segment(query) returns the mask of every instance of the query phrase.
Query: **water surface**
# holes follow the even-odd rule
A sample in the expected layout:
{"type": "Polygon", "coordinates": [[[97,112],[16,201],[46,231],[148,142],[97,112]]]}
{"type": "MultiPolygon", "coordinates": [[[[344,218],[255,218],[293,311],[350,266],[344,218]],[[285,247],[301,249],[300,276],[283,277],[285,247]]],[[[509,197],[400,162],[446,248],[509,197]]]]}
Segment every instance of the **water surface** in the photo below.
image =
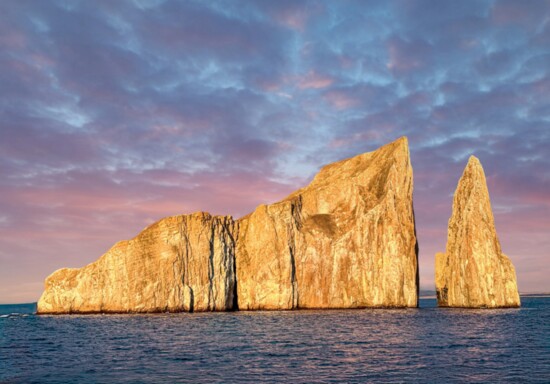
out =
{"type": "Polygon", "coordinates": [[[0,306],[0,383],[49,383],[76,382],[80,383],[267,382],[533,382],[550,383],[550,298],[522,298],[522,309],[488,310],[435,309],[435,300],[421,300],[421,308],[401,310],[348,310],[131,315],[35,316],[35,305],[0,306]]]}

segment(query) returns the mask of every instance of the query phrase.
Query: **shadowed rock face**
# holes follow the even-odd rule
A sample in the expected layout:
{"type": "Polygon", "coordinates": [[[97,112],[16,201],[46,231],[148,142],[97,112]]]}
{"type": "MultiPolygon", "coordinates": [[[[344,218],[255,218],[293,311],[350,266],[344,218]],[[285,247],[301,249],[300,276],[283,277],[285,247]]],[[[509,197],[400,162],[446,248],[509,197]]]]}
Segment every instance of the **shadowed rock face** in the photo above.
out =
{"type": "Polygon", "coordinates": [[[416,307],[418,302],[418,282],[417,247],[412,200],[413,182],[407,140],[402,138],[375,151],[325,166],[308,186],[297,191],[278,203],[260,206],[252,213],[235,221],[230,216],[214,217],[206,213],[168,217],[148,227],[134,239],[118,243],[97,261],[80,269],[60,269],[47,278],[45,291],[38,304],[38,313],[143,312],[176,311],[206,311],[313,308],[406,307],[416,307]]]}
{"type": "Polygon", "coordinates": [[[500,244],[495,229],[493,216],[484,171],[478,159],[472,155],[459,182],[454,197],[452,215],[449,221],[448,236],[446,253],[437,253],[436,258],[436,290],[439,307],[470,307],[475,308],[518,307],[520,303],[514,267],[508,257],[502,253],[500,244]]]}

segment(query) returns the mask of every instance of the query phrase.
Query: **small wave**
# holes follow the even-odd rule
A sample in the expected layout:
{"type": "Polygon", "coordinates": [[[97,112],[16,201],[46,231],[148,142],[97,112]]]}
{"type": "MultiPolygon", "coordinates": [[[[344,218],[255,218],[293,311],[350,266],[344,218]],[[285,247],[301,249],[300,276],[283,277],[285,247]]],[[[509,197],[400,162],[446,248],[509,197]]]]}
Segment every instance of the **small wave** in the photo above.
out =
{"type": "Polygon", "coordinates": [[[30,314],[22,313],[9,313],[11,314],[6,314],[0,315],[0,318],[4,318],[21,317],[28,317],[29,315],[30,314]]]}

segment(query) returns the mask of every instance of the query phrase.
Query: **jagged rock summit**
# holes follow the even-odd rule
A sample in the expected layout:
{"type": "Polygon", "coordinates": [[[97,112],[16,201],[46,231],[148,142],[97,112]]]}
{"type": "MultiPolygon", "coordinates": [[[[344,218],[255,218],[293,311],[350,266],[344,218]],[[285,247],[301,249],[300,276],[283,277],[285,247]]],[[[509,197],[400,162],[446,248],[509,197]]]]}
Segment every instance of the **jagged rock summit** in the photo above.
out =
{"type": "Polygon", "coordinates": [[[46,279],[45,290],[38,303],[38,313],[79,313],[254,310],[263,309],[399,307],[416,307],[418,303],[418,252],[412,199],[413,179],[407,139],[403,137],[376,150],[323,167],[310,184],[277,203],[259,206],[254,212],[238,220],[228,216],[212,216],[204,212],[165,218],[148,227],[132,240],[119,242],[98,260],[80,269],[60,269],[46,279]]]}
{"type": "Polygon", "coordinates": [[[494,225],[494,221],[484,171],[477,157],[471,156],[455,191],[451,218],[449,219],[446,253],[437,253],[436,258],[436,289],[438,306],[449,307],[490,308],[521,306],[517,286],[515,269],[508,257],[503,254],[494,225]]]}

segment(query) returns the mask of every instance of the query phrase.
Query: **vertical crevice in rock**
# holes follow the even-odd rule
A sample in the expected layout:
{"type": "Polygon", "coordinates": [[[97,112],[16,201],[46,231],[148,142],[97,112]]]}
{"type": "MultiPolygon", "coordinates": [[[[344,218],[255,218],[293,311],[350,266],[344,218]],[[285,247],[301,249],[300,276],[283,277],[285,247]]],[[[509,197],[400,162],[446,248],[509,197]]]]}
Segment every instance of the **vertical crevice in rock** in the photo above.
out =
{"type": "Polygon", "coordinates": [[[211,231],[209,243],[209,249],[208,272],[209,285],[208,290],[208,304],[207,309],[210,311],[216,310],[215,306],[214,287],[214,281],[213,283],[214,275],[214,254],[215,226],[213,222],[211,226],[211,231]]]}
{"type": "Polygon", "coordinates": [[[226,310],[228,309],[228,302],[230,301],[231,291],[231,277],[229,273],[232,269],[230,253],[231,252],[227,237],[228,237],[227,220],[225,217],[220,226],[220,232],[221,230],[220,239],[221,243],[222,259],[218,268],[221,277],[223,277],[223,288],[222,292],[223,298],[223,309],[226,310]]]}
{"type": "MultiPolygon", "coordinates": [[[[231,275],[232,281],[232,293],[231,297],[232,301],[230,306],[230,310],[235,311],[239,311],[238,300],[238,285],[237,272],[236,249],[236,243],[232,233],[228,230],[228,236],[230,240],[231,244],[231,252],[230,256],[232,260],[232,277],[231,275]]],[[[238,233],[238,224],[232,221],[232,227],[234,233],[238,233]]]]}
{"type": "Polygon", "coordinates": [[[446,286],[439,289],[436,289],[436,296],[439,307],[440,306],[444,307],[448,305],[448,289],[446,286]]]}
{"type": "Polygon", "coordinates": [[[419,290],[420,284],[419,279],[419,246],[416,228],[415,216],[414,205],[412,204],[413,226],[414,230],[415,244],[415,254],[416,274],[416,278],[415,276],[416,282],[415,281],[416,288],[416,307],[420,306],[419,305],[419,290]]]}
{"type": "Polygon", "coordinates": [[[289,236],[288,245],[290,257],[291,277],[291,286],[292,290],[291,293],[291,309],[296,309],[298,306],[298,296],[296,276],[295,253],[294,235],[293,230],[289,226],[289,236]]]}
{"type": "MultiPolygon", "coordinates": [[[[188,236],[187,217],[183,217],[180,227],[180,234],[182,239],[183,245],[178,251],[178,255],[179,255],[183,269],[181,278],[182,288],[182,295],[184,291],[185,293],[185,288],[188,287],[190,291],[190,303],[188,304],[188,308],[189,312],[193,312],[194,302],[194,297],[192,289],[190,283],[189,270],[190,244],[188,236]]],[[[184,304],[185,302],[183,299],[182,301],[184,304]]]]}
{"type": "Polygon", "coordinates": [[[287,234],[288,240],[288,246],[290,258],[291,276],[291,309],[297,309],[299,306],[299,297],[298,284],[296,274],[296,237],[295,229],[300,230],[302,226],[302,217],[301,213],[302,207],[302,196],[300,195],[291,202],[291,211],[292,221],[289,225],[287,234]]]}
{"type": "Polygon", "coordinates": [[[293,224],[295,225],[298,230],[300,230],[302,226],[302,196],[300,195],[292,201],[291,206],[291,214],[293,218],[294,222],[293,224]]]}
{"type": "Polygon", "coordinates": [[[235,242],[232,235],[232,231],[233,221],[230,217],[228,221],[227,218],[222,225],[223,253],[224,261],[223,259],[225,277],[224,286],[224,310],[235,310],[236,279],[236,270],[235,263],[236,265],[235,250],[235,242]]]}
{"type": "Polygon", "coordinates": [[[189,288],[189,294],[190,298],[189,303],[189,313],[193,313],[194,311],[194,292],[192,288],[190,286],[189,288]]]}

